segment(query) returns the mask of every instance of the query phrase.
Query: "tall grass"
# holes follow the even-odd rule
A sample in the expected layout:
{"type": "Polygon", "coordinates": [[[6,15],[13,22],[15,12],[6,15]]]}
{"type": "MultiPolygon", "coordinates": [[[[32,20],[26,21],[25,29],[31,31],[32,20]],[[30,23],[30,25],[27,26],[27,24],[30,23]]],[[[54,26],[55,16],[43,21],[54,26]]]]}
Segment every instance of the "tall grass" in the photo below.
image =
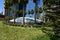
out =
{"type": "Polygon", "coordinates": [[[0,23],[0,40],[50,40],[49,36],[42,32],[40,29],[36,28],[32,28],[26,27],[28,28],[22,27],[11,26],[3,24],[2,20],[0,23]]]}

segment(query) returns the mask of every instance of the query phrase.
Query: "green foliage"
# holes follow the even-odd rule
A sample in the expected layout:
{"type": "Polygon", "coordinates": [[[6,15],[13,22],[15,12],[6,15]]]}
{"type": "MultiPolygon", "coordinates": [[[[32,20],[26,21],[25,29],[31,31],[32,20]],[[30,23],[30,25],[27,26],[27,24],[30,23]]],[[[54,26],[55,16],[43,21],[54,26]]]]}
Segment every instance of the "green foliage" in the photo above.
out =
{"type": "Polygon", "coordinates": [[[44,12],[43,11],[41,7],[38,7],[35,9],[37,14],[39,12],[40,13],[44,12]]]}
{"type": "Polygon", "coordinates": [[[31,11],[29,9],[28,14],[31,14],[31,11]]]}
{"type": "Polygon", "coordinates": [[[34,9],[30,10],[29,9],[28,14],[34,14],[34,10],[32,10],[34,9]]]}
{"type": "Polygon", "coordinates": [[[36,0],[33,0],[34,3],[36,3],[36,0]]]}
{"type": "Polygon", "coordinates": [[[31,10],[31,14],[34,14],[34,10],[31,10]]]}
{"type": "MultiPolygon", "coordinates": [[[[54,35],[51,37],[51,35],[50,36],[52,40],[60,40],[59,37],[60,37],[60,10],[59,9],[60,9],[60,7],[59,8],[60,5],[59,2],[60,0],[44,0],[44,5],[46,6],[44,8],[47,8],[45,10],[46,11],[46,14],[45,17],[47,21],[47,17],[49,19],[49,22],[46,22],[46,26],[52,27],[53,28],[54,35]],[[55,6],[55,7],[54,6],[55,6]],[[59,36],[59,37],[58,37],[59,36]]],[[[46,29],[44,29],[45,31],[46,29]]],[[[49,33],[50,31],[48,33],[49,33]]],[[[50,33],[51,34],[51,33],[50,33]]],[[[49,34],[48,34],[49,35],[49,34]]]]}

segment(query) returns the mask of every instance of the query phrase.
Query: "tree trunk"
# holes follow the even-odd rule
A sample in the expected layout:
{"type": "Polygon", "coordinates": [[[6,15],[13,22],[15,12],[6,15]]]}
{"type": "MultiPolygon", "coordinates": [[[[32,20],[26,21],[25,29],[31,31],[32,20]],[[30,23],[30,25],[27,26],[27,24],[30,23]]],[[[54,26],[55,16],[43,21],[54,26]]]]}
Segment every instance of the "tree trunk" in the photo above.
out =
{"type": "Polygon", "coordinates": [[[15,11],[14,13],[14,25],[15,23],[15,11]]]}
{"type": "Polygon", "coordinates": [[[43,13],[43,18],[44,24],[46,21],[45,16],[45,12],[43,8],[42,7],[43,13]]]}
{"type": "Polygon", "coordinates": [[[24,4],[23,6],[23,27],[25,23],[25,22],[24,19],[25,21],[24,14],[24,4]]]}
{"type": "Polygon", "coordinates": [[[39,11],[38,9],[37,17],[39,20],[40,15],[39,11]]]}
{"type": "Polygon", "coordinates": [[[35,24],[36,22],[36,14],[37,16],[36,12],[37,6],[37,2],[35,5],[35,24]]]}
{"type": "Polygon", "coordinates": [[[36,12],[35,14],[35,24],[36,22],[36,12]]]}
{"type": "Polygon", "coordinates": [[[13,15],[14,21],[14,25],[15,23],[15,5],[14,7],[14,11],[13,9],[14,17],[13,15]]]}
{"type": "Polygon", "coordinates": [[[10,9],[8,9],[8,22],[9,24],[9,19],[10,13],[10,9]]]}

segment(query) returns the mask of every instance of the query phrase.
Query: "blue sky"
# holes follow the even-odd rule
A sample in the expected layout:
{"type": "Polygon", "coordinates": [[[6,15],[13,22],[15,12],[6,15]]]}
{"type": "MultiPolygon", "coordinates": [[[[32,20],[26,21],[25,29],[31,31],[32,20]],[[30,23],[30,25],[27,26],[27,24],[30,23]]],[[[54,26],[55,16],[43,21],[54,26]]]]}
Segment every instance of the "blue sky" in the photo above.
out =
{"type": "Polygon", "coordinates": [[[3,10],[3,1],[5,0],[0,0],[0,14],[3,10]]]}
{"type": "MultiPolygon", "coordinates": [[[[35,3],[33,3],[33,0],[29,0],[28,4],[27,5],[26,11],[30,10],[35,8],[35,3]]],[[[43,5],[42,0],[40,0],[39,2],[38,0],[38,4],[41,8],[43,5]]]]}
{"type": "MultiPolygon", "coordinates": [[[[34,9],[35,5],[32,1],[33,0],[29,0],[29,2],[26,9],[27,11],[33,9],[34,9]]],[[[0,14],[3,10],[3,4],[4,0],[0,0],[0,14]]],[[[41,8],[43,5],[42,0],[40,0],[39,4],[41,8]]]]}

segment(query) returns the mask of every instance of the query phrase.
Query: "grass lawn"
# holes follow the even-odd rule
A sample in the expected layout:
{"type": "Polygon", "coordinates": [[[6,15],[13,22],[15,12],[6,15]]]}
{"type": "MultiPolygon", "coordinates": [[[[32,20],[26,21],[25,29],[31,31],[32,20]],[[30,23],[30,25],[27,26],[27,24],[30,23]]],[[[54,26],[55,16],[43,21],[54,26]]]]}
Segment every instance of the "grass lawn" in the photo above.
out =
{"type": "Polygon", "coordinates": [[[0,20],[0,40],[50,40],[50,37],[46,34],[41,31],[42,30],[38,28],[34,28],[24,27],[16,27],[18,26],[14,27],[16,26],[11,26],[3,24],[2,20],[1,22],[0,20]]]}

